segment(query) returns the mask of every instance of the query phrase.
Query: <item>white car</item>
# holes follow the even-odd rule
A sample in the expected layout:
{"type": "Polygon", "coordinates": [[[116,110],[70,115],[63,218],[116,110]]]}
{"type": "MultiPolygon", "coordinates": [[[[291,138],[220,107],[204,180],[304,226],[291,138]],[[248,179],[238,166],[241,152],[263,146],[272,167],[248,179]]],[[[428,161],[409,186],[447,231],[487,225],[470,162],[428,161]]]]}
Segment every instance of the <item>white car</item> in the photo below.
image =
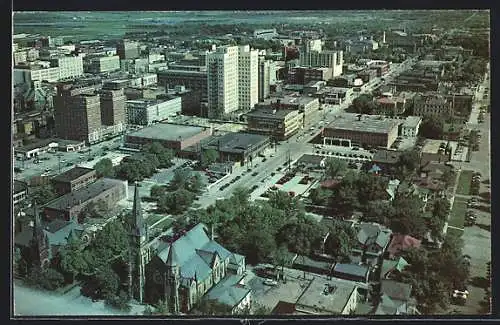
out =
{"type": "Polygon", "coordinates": [[[271,279],[267,279],[262,282],[266,285],[273,286],[275,286],[279,283],[276,281],[271,279]]]}
{"type": "Polygon", "coordinates": [[[454,290],[452,296],[454,298],[458,298],[467,299],[469,292],[467,290],[463,291],[458,290],[454,290]]]}

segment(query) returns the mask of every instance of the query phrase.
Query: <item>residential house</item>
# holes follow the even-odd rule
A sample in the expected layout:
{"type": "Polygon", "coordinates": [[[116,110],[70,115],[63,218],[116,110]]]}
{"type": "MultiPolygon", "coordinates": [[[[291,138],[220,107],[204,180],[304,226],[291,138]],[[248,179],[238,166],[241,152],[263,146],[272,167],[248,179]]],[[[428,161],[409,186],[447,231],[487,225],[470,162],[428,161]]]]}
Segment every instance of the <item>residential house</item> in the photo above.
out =
{"type": "Polygon", "coordinates": [[[330,261],[325,260],[325,261],[317,259],[310,258],[306,256],[297,255],[293,260],[292,268],[300,270],[313,273],[326,275],[330,275],[333,269],[334,264],[330,261]]]}
{"type": "Polygon", "coordinates": [[[380,297],[380,301],[375,311],[375,315],[412,315],[417,313],[415,306],[416,304],[415,300],[411,298],[412,287],[410,284],[402,283],[396,281],[383,279],[385,280],[381,280],[380,297]]]}
{"type": "Polygon", "coordinates": [[[398,234],[394,234],[390,243],[386,251],[389,253],[389,259],[393,259],[398,256],[400,252],[407,250],[411,248],[420,248],[421,244],[421,240],[419,240],[413,237],[408,235],[398,234]]]}
{"type": "Polygon", "coordinates": [[[385,149],[378,149],[373,156],[372,163],[376,165],[380,168],[379,173],[385,175],[389,175],[394,174],[395,169],[399,161],[402,151],[389,150],[385,149]]]}
{"type": "Polygon", "coordinates": [[[425,189],[420,188],[420,187],[413,183],[411,183],[407,181],[403,181],[398,188],[398,194],[408,197],[411,196],[418,196],[421,200],[423,204],[422,209],[422,211],[425,211],[425,209],[430,198],[431,198],[430,191],[425,189]]]}
{"type": "Polygon", "coordinates": [[[397,189],[400,183],[401,182],[397,179],[392,179],[394,180],[389,180],[386,190],[387,196],[388,194],[388,199],[389,201],[393,201],[395,198],[397,193],[397,189]]]}
{"type": "Polygon", "coordinates": [[[357,232],[357,241],[355,246],[352,250],[352,254],[354,258],[359,257],[362,262],[370,265],[374,265],[378,264],[379,259],[383,256],[390,241],[392,232],[390,229],[375,223],[362,223],[354,225],[357,232]]]}
{"type": "Polygon", "coordinates": [[[408,266],[410,265],[408,263],[404,258],[400,257],[392,260],[388,259],[384,259],[382,265],[380,275],[380,279],[389,279],[392,275],[396,273],[401,273],[408,266]]]}

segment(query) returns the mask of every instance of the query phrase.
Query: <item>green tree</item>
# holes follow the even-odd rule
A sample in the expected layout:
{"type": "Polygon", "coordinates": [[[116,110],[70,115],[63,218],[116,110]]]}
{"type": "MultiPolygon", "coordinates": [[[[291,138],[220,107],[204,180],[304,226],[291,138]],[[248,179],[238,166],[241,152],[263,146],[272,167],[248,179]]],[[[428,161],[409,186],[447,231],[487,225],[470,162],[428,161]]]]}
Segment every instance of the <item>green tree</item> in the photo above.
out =
{"type": "Polygon", "coordinates": [[[29,275],[26,279],[26,283],[37,288],[40,288],[48,290],[56,290],[64,285],[64,275],[52,268],[46,268],[42,269],[39,267],[33,267],[29,275]]]}
{"type": "Polygon", "coordinates": [[[370,201],[365,205],[363,207],[363,222],[373,222],[378,223],[384,225],[388,225],[389,221],[395,212],[394,208],[390,202],[386,201],[376,200],[378,201],[370,201]]]}
{"type": "Polygon", "coordinates": [[[284,267],[288,265],[291,261],[290,260],[290,253],[285,245],[280,245],[272,254],[271,256],[273,263],[276,267],[281,267],[281,275],[284,276],[284,267]]]}
{"type": "Polygon", "coordinates": [[[107,297],[105,301],[106,304],[119,310],[127,312],[131,310],[131,307],[129,299],[127,292],[121,290],[119,294],[117,295],[112,295],[107,297]]]}
{"type": "Polygon", "coordinates": [[[161,197],[158,202],[158,208],[162,211],[167,212],[173,214],[180,214],[187,210],[187,208],[191,205],[194,200],[194,194],[182,188],[172,192],[167,193],[161,197]]]}
{"type": "Polygon", "coordinates": [[[153,142],[153,143],[145,145],[142,150],[147,153],[153,154],[158,160],[158,167],[163,168],[167,168],[173,165],[172,161],[175,155],[173,151],[170,149],[165,148],[161,143],[157,142],[153,142]]]}
{"type": "Polygon", "coordinates": [[[112,161],[108,158],[104,158],[100,160],[94,165],[94,169],[95,169],[98,176],[99,177],[114,177],[115,173],[115,172],[112,161]]]}
{"type": "Polygon", "coordinates": [[[63,246],[58,252],[59,256],[59,265],[64,272],[68,273],[73,280],[78,275],[86,272],[89,268],[88,264],[83,252],[84,248],[81,241],[77,238],[71,237],[68,241],[67,245],[63,246]]]}
{"type": "Polygon", "coordinates": [[[276,251],[276,244],[275,239],[269,228],[265,227],[267,228],[261,229],[256,228],[247,232],[247,238],[243,244],[242,249],[245,254],[246,258],[249,263],[254,264],[267,259],[276,251]]]}
{"type": "Polygon", "coordinates": [[[165,186],[153,185],[151,188],[150,192],[150,196],[153,198],[157,199],[161,197],[166,194],[167,189],[165,186]]]}
{"type": "Polygon", "coordinates": [[[386,188],[388,183],[385,179],[380,177],[373,174],[367,174],[363,173],[358,176],[356,183],[356,187],[358,190],[358,199],[361,206],[366,204],[370,201],[379,200],[383,200],[387,198],[386,188]]]}
{"type": "Polygon", "coordinates": [[[119,166],[117,166],[115,173],[120,179],[124,179],[130,182],[134,182],[143,180],[145,173],[145,169],[140,162],[136,161],[130,161],[124,162],[122,161],[119,166]]]}
{"type": "Polygon", "coordinates": [[[270,206],[278,210],[284,211],[290,218],[296,217],[303,216],[305,212],[305,209],[302,203],[297,197],[293,197],[286,192],[278,190],[279,191],[274,191],[270,194],[268,198],[268,202],[270,206]]]}
{"type": "Polygon", "coordinates": [[[349,112],[357,113],[362,114],[372,114],[373,112],[376,108],[377,107],[374,101],[372,96],[368,94],[363,94],[353,100],[351,105],[348,109],[349,112]]]}
{"type": "Polygon", "coordinates": [[[452,186],[455,184],[456,178],[456,173],[454,169],[453,168],[449,168],[444,171],[442,177],[441,175],[441,179],[445,184],[445,185],[447,188],[452,186]]]}
{"type": "Polygon", "coordinates": [[[96,276],[95,274],[95,279],[98,290],[98,296],[107,300],[112,299],[117,295],[120,284],[120,279],[118,275],[113,271],[111,267],[107,267],[98,270],[96,276]]]}
{"type": "Polygon", "coordinates": [[[36,201],[39,206],[44,205],[49,202],[53,200],[57,197],[57,195],[52,185],[50,184],[47,184],[39,186],[31,190],[31,194],[32,200],[36,201]]]}
{"type": "Polygon", "coordinates": [[[419,129],[419,136],[430,139],[443,139],[444,131],[444,121],[436,118],[426,116],[423,120],[419,129]]]}
{"type": "Polygon", "coordinates": [[[316,205],[325,206],[329,204],[329,199],[333,196],[333,192],[330,190],[319,187],[320,188],[312,189],[310,191],[309,197],[314,205],[316,205]]]}
{"type": "Polygon", "coordinates": [[[173,177],[169,184],[169,190],[174,191],[181,189],[185,189],[187,186],[188,181],[192,176],[192,172],[188,169],[176,169],[174,173],[173,177]]]}
{"type": "Polygon", "coordinates": [[[325,161],[325,176],[328,178],[334,178],[341,175],[341,174],[347,170],[347,165],[346,161],[342,159],[330,158],[325,161]]]}
{"type": "Polygon", "coordinates": [[[193,315],[203,315],[216,316],[231,315],[232,313],[231,307],[218,301],[214,299],[204,299],[202,298],[196,306],[193,311],[193,315]]]}
{"type": "Polygon", "coordinates": [[[186,189],[191,192],[195,194],[199,194],[201,191],[204,184],[200,175],[201,174],[195,173],[194,174],[186,185],[186,189]]]}
{"type": "Polygon", "coordinates": [[[420,165],[420,157],[418,152],[413,150],[409,150],[407,151],[403,151],[399,157],[397,164],[396,162],[396,167],[398,171],[399,176],[404,179],[408,176],[413,174],[420,165]]]}
{"type": "Polygon", "coordinates": [[[214,149],[208,149],[203,151],[201,159],[202,163],[203,166],[207,167],[216,162],[219,158],[219,153],[214,149]]]}

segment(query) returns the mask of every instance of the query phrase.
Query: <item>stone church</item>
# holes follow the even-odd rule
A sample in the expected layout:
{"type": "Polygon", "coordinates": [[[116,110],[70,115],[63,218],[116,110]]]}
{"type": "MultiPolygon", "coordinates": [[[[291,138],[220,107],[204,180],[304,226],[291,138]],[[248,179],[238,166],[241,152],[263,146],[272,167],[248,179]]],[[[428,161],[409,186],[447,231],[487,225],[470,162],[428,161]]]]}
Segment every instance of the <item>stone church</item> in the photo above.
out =
{"type": "MultiPolygon", "coordinates": [[[[149,238],[146,225],[142,213],[138,187],[136,186],[134,196],[132,238],[132,243],[135,247],[135,256],[131,256],[133,270],[131,278],[134,297],[141,302],[153,303],[164,302],[169,312],[174,314],[185,313],[192,309],[207,292],[231,274],[244,276],[245,268],[245,257],[229,251],[208,236],[208,228],[203,224],[198,224],[190,229],[186,229],[177,234],[153,239],[149,238]]],[[[230,304],[240,304],[244,299],[249,300],[249,290],[239,284],[230,288],[232,297],[236,291],[238,297],[230,304]]]]}

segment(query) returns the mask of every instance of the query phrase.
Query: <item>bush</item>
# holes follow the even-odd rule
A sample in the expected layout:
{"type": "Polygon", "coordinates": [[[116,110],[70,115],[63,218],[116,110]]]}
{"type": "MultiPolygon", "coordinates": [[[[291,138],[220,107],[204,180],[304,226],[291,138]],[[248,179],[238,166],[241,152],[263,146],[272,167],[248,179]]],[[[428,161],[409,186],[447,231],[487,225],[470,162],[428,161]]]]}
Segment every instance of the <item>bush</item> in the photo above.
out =
{"type": "Polygon", "coordinates": [[[39,267],[35,267],[30,273],[26,281],[30,285],[37,288],[42,288],[48,290],[55,290],[61,287],[65,284],[65,280],[63,274],[51,268],[43,269],[39,267]]]}
{"type": "Polygon", "coordinates": [[[105,300],[105,304],[112,307],[120,310],[123,311],[129,312],[131,309],[131,307],[129,303],[129,299],[127,293],[123,291],[122,290],[118,296],[111,296],[106,298],[105,300]]]}

